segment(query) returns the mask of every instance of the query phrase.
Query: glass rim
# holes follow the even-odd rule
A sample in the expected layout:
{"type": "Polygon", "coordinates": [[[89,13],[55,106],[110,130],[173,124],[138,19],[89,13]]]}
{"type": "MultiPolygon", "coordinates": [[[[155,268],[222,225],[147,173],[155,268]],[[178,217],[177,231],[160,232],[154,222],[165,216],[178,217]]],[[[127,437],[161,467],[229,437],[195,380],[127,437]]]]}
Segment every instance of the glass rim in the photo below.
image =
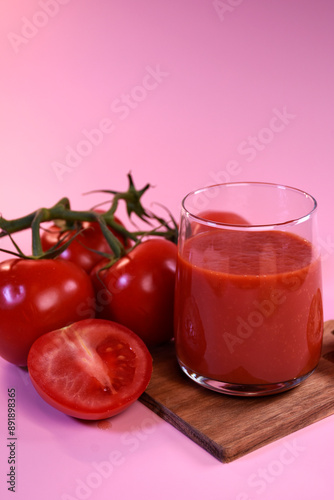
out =
{"type": "Polygon", "coordinates": [[[237,182],[218,183],[199,188],[191,191],[183,197],[181,204],[182,209],[195,220],[204,224],[210,223],[218,227],[241,228],[266,228],[291,225],[303,222],[311,217],[314,212],[315,214],[318,204],[314,196],[304,190],[288,185],[279,183],[255,181],[241,181],[237,182]],[[189,197],[214,188],[226,186],[226,187],[237,186],[243,186],[266,186],[298,193],[304,196],[304,199],[309,198],[313,203],[312,208],[302,216],[289,219],[282,222],[274,222],[269,224],[235,223],[231,223],[215,221],[196,215],[186,208],[185,204],[189,197]]]}

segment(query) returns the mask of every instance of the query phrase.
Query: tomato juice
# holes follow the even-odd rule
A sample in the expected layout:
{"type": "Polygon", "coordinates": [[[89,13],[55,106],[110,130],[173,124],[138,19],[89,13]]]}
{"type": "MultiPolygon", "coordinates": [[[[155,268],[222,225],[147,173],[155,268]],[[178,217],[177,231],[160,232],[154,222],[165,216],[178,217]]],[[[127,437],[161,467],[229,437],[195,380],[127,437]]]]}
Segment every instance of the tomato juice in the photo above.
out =
{"type": "Polygon", "coordinates": [[[235,230],[210,228],[209,231],[197,233],[185,241],[179,250],[175,306],[175,344],[179,364],[188,371],[212,380],[241,385],[275,384],[303,377],[312,372],[319,361],[322,342],[323,319],[321,289],[321,268],[319,256],[315,255],[314,248],[308,241],[293,233],[273,230],[235,230]]]}

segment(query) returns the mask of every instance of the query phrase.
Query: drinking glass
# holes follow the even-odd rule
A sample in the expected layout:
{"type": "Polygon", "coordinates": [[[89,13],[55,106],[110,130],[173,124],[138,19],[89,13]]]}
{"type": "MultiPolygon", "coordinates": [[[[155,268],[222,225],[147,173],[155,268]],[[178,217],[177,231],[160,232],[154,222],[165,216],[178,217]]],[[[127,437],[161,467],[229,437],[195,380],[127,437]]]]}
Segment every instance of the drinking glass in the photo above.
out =
{"type": "Polygon", "coordinates": [[[189,193],[182,201],[175,300],[175,347],[179,365],[190,378],[202,386],[225,394],[245,396],[268,395],[284,391],[298,385],[314,371],[320,359],[323,331],[323,315],[320,253],[317,243],[317,201],[309,194],[299,189],[278,184],[254,182],[235,182],[205,187],[189,193]]]}

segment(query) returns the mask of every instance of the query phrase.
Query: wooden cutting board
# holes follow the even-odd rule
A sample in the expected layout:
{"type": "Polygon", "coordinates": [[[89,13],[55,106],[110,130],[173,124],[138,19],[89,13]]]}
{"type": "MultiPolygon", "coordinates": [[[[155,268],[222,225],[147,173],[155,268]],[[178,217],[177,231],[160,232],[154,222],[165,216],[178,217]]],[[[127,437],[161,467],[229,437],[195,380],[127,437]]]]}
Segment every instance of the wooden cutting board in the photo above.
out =
{"type": "Polygon", "coordinates": [[[328,416],[334,414],[334,320],[325,322],[323,352],[319,365],[312,375],[298,387],[277,395],[254,398],[229,396],[220,394],[201,387],[191,380],[182,372],[177,363],[173,343],[153,351],[153,373],[149,386],[140,399],[144,404],[222,462],[230,462],[263,446],[307,426],[328,416]]]}

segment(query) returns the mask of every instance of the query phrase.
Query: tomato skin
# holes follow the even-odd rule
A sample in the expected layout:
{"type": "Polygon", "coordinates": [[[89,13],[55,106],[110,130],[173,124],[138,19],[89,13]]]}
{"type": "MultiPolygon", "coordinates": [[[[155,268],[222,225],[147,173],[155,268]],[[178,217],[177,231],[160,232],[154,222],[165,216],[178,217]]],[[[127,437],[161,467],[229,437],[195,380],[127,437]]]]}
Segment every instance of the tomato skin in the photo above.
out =
{"type": "Polygon", "coordinates": [[[152,358],[143,341],[131,331],[125,327],[110,321],[98,319],[88,319],[74,323],[67,327],[50,332],[37,339],[30,349],[28,359],[28,369],[32,383],[36,390],[45,401],[55,408],[70,416],[82,419],[95,420],[108,418],[125,410],[145,391],[152,373],[152,358]]]}
{"type": "Polygon", "coordinates": [[[71,262],[59,260],[32,260],[16,258],[0,262],[0,356],[15,365],[26,366],[28,352],[33,342],[41,335],[84,318],[95,316],[95,307],[83,307],[88,301],[94,305],[94,290],[90,278],[82,269],[71,262]]]}
{"type": "MultiPolygon", "coordinates": [[[[112,252],[97,222],[83,222],[82,227],[83,231],[76,236],[70,244],[60,255],[61,259],[71,261],[83,268],[88,274],[96,264],[104,258],[96,252],[111,254],[112,252]]],[[[66,233],[62,232],[58,226],[52,225],[48,229],[41,232],[41,240],[43,251],[47,251],[59,242],[65,235],[69,238],[75,234],[76,230],[67,231],[66,233]]],[[[113,233],[122,244],[126,245],[125,239],[110,228],[113,233]]],[[[116,216],[114,221],[121,225],[123,225],[116,216]]]]}
{"type": "Polygon", "coordinates": [[[208,210],[202,212],[198,214],[199,217],[217,222],[235,225],[246,225],[250,223],[243,217],[236,213],[216,210],[208,210]]]}
{"type": "Polygon", "coordinates": [[[96,316],[118,322],[126,326],[135,332],[146,344],[150,348],[170,340],[173,336],[173,321],[175,281],[177,254],[177,246],[173,243],[162,238],[151,238],[141,243],[126,256],[119,260],[107,270],[100,271],[107,262],[101,261],[92,271],[91,276],[96,294],[96,316]]]}
{"type": "MultiPolygon", "coordinates": [[[[248,225],[249,223],[245,218],[236,213],[232,212],[223,211],[215,210],[206,210],[198,214],[198,217],[202,219],[229,225],[248,225]]],[[[201,224],[198,222],[193,222],[192,227],[192,231],[194,235],[204,231],[215,229],[214,227],[205,224],[201,224]]]]}

